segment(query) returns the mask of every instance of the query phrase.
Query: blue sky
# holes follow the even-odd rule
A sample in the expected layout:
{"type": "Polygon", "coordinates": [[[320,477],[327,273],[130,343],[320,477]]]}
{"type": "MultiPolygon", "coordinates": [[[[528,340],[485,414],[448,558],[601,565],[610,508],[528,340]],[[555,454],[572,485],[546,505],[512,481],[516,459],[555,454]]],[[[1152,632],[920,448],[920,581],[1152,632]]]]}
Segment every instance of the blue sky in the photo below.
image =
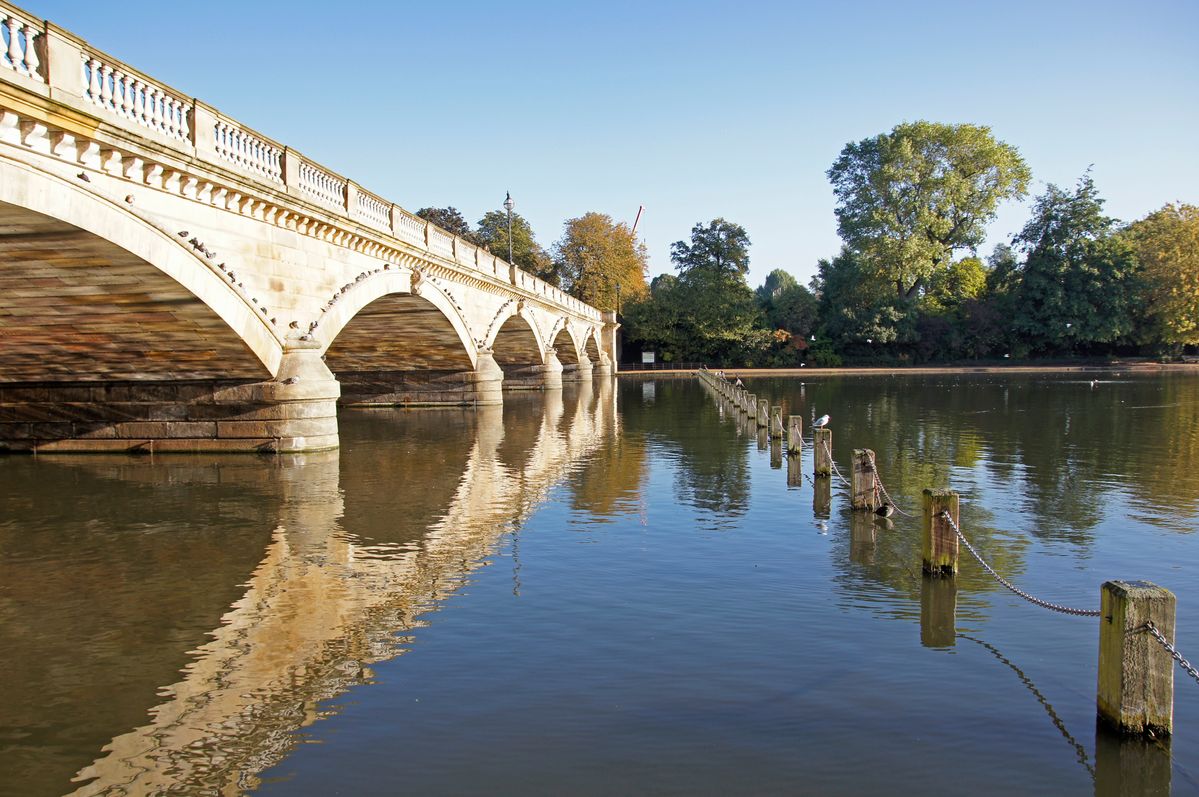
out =
{"type": "MultiPolygon", "coordinates": [[[[647,206],[640,229],[649,247],[651,275],[670,270],[669,244],[688,237],[693,224],[721,216],[744,225],[752,241],[750,282],[757,286],[774,267],[808,281],[818,260],[839,249],[827,169],[844,145],[916,119],[984,124],[1022,153],[1034,173],[1034,195],[1050,182],[1069,186],[1089,166],[1111,214],[1130,221],[1176,199],[1199,204],[1199,2],[968,2],[754,3],[536,2],[404,3],[206,2],[23,0],[27,10],[67,28],[96,46],[408,208],[454,205],[472,222],[501,203],[508,189],[546,247],[559,237],[563,220],[594,209],[631,222],[639,204],[647,206]]],[[[1004,206],[983,251],[1016,233],[1029,214],[1027,203],[1004,206]]]]}

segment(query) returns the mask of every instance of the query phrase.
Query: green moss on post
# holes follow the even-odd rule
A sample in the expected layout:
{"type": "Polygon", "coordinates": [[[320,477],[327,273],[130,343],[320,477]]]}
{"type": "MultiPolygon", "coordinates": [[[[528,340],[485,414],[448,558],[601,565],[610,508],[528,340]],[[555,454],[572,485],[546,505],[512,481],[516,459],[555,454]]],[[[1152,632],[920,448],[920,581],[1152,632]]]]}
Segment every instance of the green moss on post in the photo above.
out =
{"type": "Polygon", "coordinates": [[[792,454],[797,454],[801,452],[802,444],[802,416],[796,415],[790,415],[788,418],[788,431],[787,436],[788,448],[788,452],[792,454]]]}
{"type": "Polygon", "coordinates": [[[855,449],[853,453],[851,482],[852,494],[851,498],[852,508],[856,510],[868,510],[872,511],[878,508],[878,493],[874,460],[874,451],[867,449],[855,449]]]}
{"type": "Polygon", "coordinates": [[[818,478],[831,478],[831,457],[832,435],[831,429],[826,427],[814,430],[813,436],[814,458],[815,465],[813,474],[818,478]]]}
{"type": "Polygon", "coordinates": [[[1174,642],[1176,598],[1170,591],[1149,582],[1108,581],[1102,584],[1097,702],[1099,718],[1122,733],[1163,736],[1172,733],[1173,683],[1173,658],[1146,628],[1150,621],[1166,639],[1174,642]]]}
{"type": "Polygon", "coordinates": [[[959,495],[956,491],[925,489],[923,493],[923,520],[922,553],[923,571],[931,575],[953,577],[957,574],[959,548],[958,537],[950,523],[942,516],[942,512],[947,511],[955,523],[959,522],[959,495]]]}

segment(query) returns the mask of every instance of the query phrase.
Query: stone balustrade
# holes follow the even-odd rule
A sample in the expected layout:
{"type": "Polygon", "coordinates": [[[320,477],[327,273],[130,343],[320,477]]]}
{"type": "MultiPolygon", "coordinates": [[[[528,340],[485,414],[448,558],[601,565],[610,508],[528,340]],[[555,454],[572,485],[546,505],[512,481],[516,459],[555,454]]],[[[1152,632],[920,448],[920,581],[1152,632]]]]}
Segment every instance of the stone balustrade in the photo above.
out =
{"type": "Polygon", "coordinates": [[[73,34],[48,21],[37,22],[31,14],[0,0],[0,78],[21,83],[23,87],[95,116],[110,125],[176,151],[181,157],[237,174],[243,178],[399,240],[439,258],[556,303],[586,318],[600,321],[602,313],[469,242],[443,231],[306,157],[100,51],[73,34]]]}

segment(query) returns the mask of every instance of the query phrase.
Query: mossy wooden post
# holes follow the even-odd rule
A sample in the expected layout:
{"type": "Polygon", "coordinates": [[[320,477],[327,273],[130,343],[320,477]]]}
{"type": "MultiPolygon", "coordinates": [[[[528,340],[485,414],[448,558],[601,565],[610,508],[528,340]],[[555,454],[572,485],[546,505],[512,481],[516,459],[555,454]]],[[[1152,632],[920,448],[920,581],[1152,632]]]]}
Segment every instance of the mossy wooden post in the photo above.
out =
{"type": "Polygon", "coordinates": [[[750,416],[751,420],[755,420],[757,404],[757,398],[756,394],[748,394],[745,409],[746,413],[750,416]]]}
{"type": "Polygon", "coordinates": [[[924,572],[936,576],[955,577],[958,567],[959,544],[957,535],[948,521],[942,516],[942,512],[948,512],[956,524],[959,522],[959,495],[956,491],[925,489],[923,493],[923,529],[922,556],[924,572]]]}
{"type": "Polygon", "coordinates": [[[1123,733],[1162,736],[1172,733],[1173,683],[1174,663],[1171,656],[1145,627],[1150,621],[1167,640],[1174,641],[1176,600],[1172,592],[1149,582],[1108,581],[1101,586],[1101,602],[1097,707],[1100,718],[1123,733]]]}
{"type": "Polygon", "coordinates": [[[769,400],[766,398],[758,398],[757,416],[757,422],[759,427],[766,428],[769,426],[770,410],[769,400]]]}
{"type": "Polygon", "coordinates": [[[853,453],[851,482],[852,494],[851,503],[854,510],[868,510],[872,511],[878,508],[878,493],[874,460],[874,451],[867,449],[854,449],[853,453]]]}
{"type": "Polygon", "coordinates": [[[781,440],[784,436],[784,429],[782,417],[782,410],[781,406],[773,406],[771,409],[771,418],[770,433],[772,438],[781,440]]]}
{"type": "Polygon", "coordinates": [[[802,446],[802,416],[796,415],[790,415],[788,418],[788,431],[787,435],[788,447],[788,452],[792,454],[797,454],[801,452],[802,446]]]}
{"type": "Polygon", "coordinates": [[[815,464],[814,475],[818,478],[831,478],[831,456],[832,434],[831,429],[826,427],[813,430],[813,445],[815,453],[814,460],[815,464]]]}

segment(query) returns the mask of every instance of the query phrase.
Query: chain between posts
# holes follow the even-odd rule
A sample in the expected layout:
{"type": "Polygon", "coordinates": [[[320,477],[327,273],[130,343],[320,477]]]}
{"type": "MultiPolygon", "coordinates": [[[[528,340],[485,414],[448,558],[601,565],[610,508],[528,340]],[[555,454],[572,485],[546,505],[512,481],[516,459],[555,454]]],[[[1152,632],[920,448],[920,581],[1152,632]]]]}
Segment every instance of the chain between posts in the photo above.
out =
{"type": "Polygon", "coordinates": [[[852,489],[852,485],[841,473],[836,463],[826,442],[821,445],[827,455],[832,470],[845,486],[852,489]]]}
{"type": "Polygon", "coordinates": [[[894,509],[901,514],[908,517],[914,517],[914,515],[900,508],[888,492],[879,474],[874,454],[871,452],[870,460],[875,476],[875,481],[883,496],[894,509]]]}
{"type": "Polygon", "coordinates": [[[1068,607],[1045,601],[1021,590],[998,574],[981,556],[964,535],[958,525],[948,511],[941,511],[940,516],[948,522],[960,540],[988,574],[992,576],[997,582],[1012,592],[1037,606],[1068,615],[1086,617],[1101,617],[1101,612],[1097,610],[1087,610],[1068,607]]]}
{"type": "Polygon", "coordinates": [[[1183,669],[1199,683],[1199,671],[1186,659],[1181,654],[1165,637],[1156,627],[1152,621],[1147,621],[1144,626],[1149,632],[1164,648],[1179,665],[1183,669]]]}

